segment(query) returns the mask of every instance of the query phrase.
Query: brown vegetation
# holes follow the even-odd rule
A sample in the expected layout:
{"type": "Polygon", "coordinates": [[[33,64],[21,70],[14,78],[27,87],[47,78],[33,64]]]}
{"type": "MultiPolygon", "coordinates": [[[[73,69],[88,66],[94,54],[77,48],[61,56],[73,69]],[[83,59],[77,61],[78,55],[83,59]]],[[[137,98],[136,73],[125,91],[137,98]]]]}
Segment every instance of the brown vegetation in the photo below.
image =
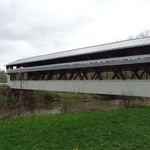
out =
{"type": "Polygon", "coordinates": [[[135,97],[125,96],[118,96],[104,95],[92,94],[70,93],[57,92],[45,91],[38,91],[28,90],[18,89],[20,90],[15,89],[11,90],[9,86],[5,85],[1,85],[0,88],[0,119],[3,119],[8,118],[13,116],[18,117],[24,115],[34,113],[36,109],[36,111],[40,112],[42,108],[50,107],[54,104],[58,104],[62,109],[61,111],[64,113],[73,112],[81,112],[94,111],[98,111],[108,109],[118,109],[134,107],[141,106],[147,102],[147,99],[135,97]],[[116,97],[118,100],[116,105],[115,103],[116,97]]]}

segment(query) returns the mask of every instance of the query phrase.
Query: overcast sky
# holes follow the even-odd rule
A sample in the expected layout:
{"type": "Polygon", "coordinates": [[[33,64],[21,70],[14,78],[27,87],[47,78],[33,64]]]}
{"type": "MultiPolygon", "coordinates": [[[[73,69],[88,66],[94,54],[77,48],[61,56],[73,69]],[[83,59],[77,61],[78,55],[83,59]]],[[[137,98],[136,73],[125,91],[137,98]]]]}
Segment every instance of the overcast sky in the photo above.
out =
{"type": "Polygon", "coordinates": [[[150,11],[150,0],[0,0],[0,68],[4,70],[4,65],[16,60],[19,59],[33,56],[61,51],[100,44],[126,39],[130,36],[139,34],[140,32],[150,28],[150,21],[149,17],[150,11]]]}

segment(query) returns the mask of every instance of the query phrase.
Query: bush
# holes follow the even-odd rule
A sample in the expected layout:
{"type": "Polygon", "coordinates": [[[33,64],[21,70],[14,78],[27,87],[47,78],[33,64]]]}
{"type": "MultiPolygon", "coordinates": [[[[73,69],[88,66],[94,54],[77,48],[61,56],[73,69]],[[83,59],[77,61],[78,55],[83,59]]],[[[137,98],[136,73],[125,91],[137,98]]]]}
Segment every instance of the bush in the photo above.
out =
{"type": "MultiPolygon", "coordinates": [[[[11,92],[11,90],[9,86],[4,84],[5,85],[1,85],[0,88],[0,104],[5,103],[6,105],[10,105],[12,103],[16,100],[14,96],[11,92]]],[[[0,106],[1,108],[1,104],[0,106]]]]}
{"type": "Polygon", "coordinates": [[[10,87],[8,85],[4,84],[5,85],[0,85],[0,93],[5,95],[9,95],[7,94],[10,93],[10,87]]]}
{"type": "Polygon", "coordinates": [[[54,92],[50,91],[41,91],[41,96],[42,96],[44,100],[51,101],[53,101],[55,99],[55,95],[54,92]]]}

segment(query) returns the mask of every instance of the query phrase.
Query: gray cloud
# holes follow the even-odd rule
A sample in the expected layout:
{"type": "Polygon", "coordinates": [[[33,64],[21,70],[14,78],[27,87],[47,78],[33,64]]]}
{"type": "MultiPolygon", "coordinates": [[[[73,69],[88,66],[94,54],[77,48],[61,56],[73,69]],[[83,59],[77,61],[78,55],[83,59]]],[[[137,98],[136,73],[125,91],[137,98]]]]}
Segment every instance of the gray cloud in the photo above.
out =
{"type": "MultiPolygon", "coordinates": [[[[3,40],[18,41],[22,41],[23,40],[28,42],[34,47],[42,48],[45,47],[45,44],[52,43],[54,44],[51,44],[55,46],[59,46],[63,43],[63,39],[73,33],[80,29],[81,26],[83,25],[91,22],[93,18],[91,17],[85,16],[81,14],[81,15],[74,16],[69,18],[67,18],[60,14],[56,12],[54,12],[48,9],[40,11],[32,12],[31,14],[32,9],[30,8],[36,9],[33,7],[29,8],[27,7],[23,8],[22,9],[23,5],[19,3],[16,3],[19,1],[13,1],[4,9],[6,10],[0,10],[0,14],[4,14],[3,15],[5,19],[5,23],[1,24],[0,29],[0,39],[3,40]],[[11,11],[14,10],[16,11],[11,11]]],[[[24,1],[24,5],[26,6],[27,5],[24,1]]],[[[38,10],[41,8],[37,8],[38,10]]]]}

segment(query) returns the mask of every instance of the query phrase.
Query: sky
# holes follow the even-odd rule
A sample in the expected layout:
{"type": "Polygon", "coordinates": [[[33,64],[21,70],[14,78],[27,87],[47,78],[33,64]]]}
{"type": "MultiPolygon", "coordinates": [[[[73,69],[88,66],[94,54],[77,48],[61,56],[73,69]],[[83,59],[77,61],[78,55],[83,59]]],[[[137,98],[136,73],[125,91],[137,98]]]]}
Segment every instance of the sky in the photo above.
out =
{"type": "Polygon", "coordinates": [[[141,32],[150,29],[150,22],[149,18],[150,10],[150,0],[0,0],[0,69],[5,70],[5,65],[18,59],[57,52],[67,50],[96,45],[112,42],[118,41],[126,39],[130,36],[135,36],[141,32]]]}

